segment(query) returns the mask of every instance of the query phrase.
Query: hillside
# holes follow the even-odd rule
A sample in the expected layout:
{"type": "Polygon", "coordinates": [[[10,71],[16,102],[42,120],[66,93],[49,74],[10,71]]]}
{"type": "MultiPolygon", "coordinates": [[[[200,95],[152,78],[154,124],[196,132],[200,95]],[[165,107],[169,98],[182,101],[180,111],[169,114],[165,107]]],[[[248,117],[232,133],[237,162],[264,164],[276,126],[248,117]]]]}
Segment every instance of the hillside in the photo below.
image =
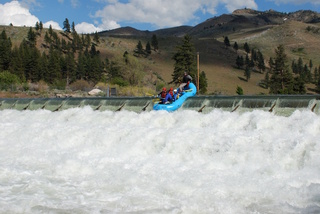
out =
{"type": "MultiPolygon", "coordinates": [[[[148,41],[151,41],[152,34],[156,34],[159,42],[159,51],[155,52],[153,50],[149,57],[145,58],[137,58],[141,64],[145,73],[145,84],[149,87],[154,89],[160,77],[167,82],[171,81],[171,75],[173,71],[174,62],[172,58],[176,46],[180,44],[182,37],[187,34],[192,36],[196,52],[199,52],[200,58],[200,71],[205,71],[208,79],[208,94],[217,94],[234,95],[237,86],[243,87],[245,94],[268,94],[268,90],[259,86],[259,82],[263,79],[265,75],[258,72],[253,72],[249,81],[244,81],[244,71],[235,68],[235,61],[238,55],[244,55],[243,45],[246,41],[252,48],[258,49],[263,53],[266,65],[269,58],[274,55],[274,51],[277,46],[281,44],[285,46],[286,53],[289,59],[288,64],[290,66],[291,61],[300,57],[307,63],[311,59],[315,67],[320,65],[320,59],[317,54],[320,53],[320,15],[312,11],[299,11],[287,14],[270,10],[264,12],[247,9],[233,11],[233,14],[226,14],[206,20],[206,21],[195,26],[181,26],[153,31],[141,31],[130,27],[126,27],[99,33],[100,41],[96,49],[100,51],[102,57],[107,57],[111,59],[122,56],[126,50],[132,56],[138,42],[141,41],[144,47],[148,41]],[[226,35],[228,37],[232,46],[236,41],[240,48],[237,52],[230,47],[226,48],[223,42],[226,35]]],[[[1,31],[5,29],[13,44],[18,45],[21,40],[26,37],[28,28],[18,27],[0,26],[1,31]]],[[[41,45],[43,40],[43,35],[37,43],[40,49],[45,50],[41,45]]],[[[313,89],[313,85],[307,86],[313,89]]]]}

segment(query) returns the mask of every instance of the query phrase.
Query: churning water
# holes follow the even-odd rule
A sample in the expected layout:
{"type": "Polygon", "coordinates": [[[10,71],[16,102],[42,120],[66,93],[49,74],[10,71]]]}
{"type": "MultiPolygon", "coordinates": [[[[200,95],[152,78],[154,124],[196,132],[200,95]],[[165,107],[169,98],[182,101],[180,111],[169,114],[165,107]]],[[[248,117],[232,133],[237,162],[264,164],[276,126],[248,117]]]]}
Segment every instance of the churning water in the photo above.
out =
{"type": "Polygon", "coordinates": [[[320,116],[311,112],[298,110],[289,116],[279,116],[258,110],[252,112],[234,113],[215,110],[207,114],[203,114],[193,111],[180,111],[172,113],[154,111],[141,113],[127,112],[94,111],[89,107],[53,112],[44,110],[28,111],[4,110],[0,112],[0,213],[220,213],[224,214],[235,213],[320,213],[320,116]]]}

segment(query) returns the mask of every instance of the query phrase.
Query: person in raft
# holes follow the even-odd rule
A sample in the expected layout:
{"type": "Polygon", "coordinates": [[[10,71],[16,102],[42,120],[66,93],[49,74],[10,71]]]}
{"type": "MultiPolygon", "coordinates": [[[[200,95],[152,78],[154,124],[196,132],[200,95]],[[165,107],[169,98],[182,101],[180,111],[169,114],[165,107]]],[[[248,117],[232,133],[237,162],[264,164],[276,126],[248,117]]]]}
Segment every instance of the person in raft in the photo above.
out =
{"type": "Polygon", "coordinates": [[[173,101],[175,101],[179,98],[179,94],[177,90],[178,89],[174,89],[173,101]]]}
{"type": "Polygon", "coordinates": [[[192,80],[192,78],[185,70],[184,75],[182,81],[182,82],[179,87],[179,93],[183,91],[185,89],[183,88],[188,88],[189,86],[189,84],[192,80]]]}
{"type": "Polygon", "coordinates": [[[158,96],[160,99],[160,103],[164,104],[165,103],[166,95],[167,97],[167,92],[165,87],[164,86],[162,90],[158,95],[158,96]]]}
{"type": "Polygon", "coordinates": [[[173,89],[172,86],[166,95],[165,99],[163,103],[165,104],[169,102],[172,102],[173,100],[173,89]]]}

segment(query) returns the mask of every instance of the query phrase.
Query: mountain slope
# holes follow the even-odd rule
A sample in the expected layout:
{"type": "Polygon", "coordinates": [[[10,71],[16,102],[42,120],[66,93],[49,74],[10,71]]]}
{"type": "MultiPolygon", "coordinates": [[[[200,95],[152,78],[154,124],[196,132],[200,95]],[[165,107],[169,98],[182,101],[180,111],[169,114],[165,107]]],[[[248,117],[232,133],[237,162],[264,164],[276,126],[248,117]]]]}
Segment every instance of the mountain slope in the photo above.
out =
{"type": "MultiPolygon", "coordinates": [[[[266,65],[269,58],[275,55],[274,51],[277,46],[281,44],[285,46],[286,53],[288,57],[288,67],[293,59],[297,60],[300,56],[307,64],[311,58],[315,67],[320,65],[320,60],[318,53],[320,53],[320,15],[312,11],[298,11],[294,13],[282,13],[270,10],[264,12],[247,9],[233,11],[233,14],[226,14],[209,19],[195,26],[181,26],[153,31],[140,31],[130,27],[126,27],[99,33],[101,43],[96,46],[102,57],[112,59],[121,58],[126,51],[133,56],[138,41],[142,41],[143,47],[150,41],[153,34],[157,35],[159,46],[159,51],[152,51],[151,56],[137,58],[145,74],[145,84],[155,89],[155,85],[162,79],[166,82],[170,82],[172,73],[174,68],[174,62],[171,58],[175,52],[175,47],[180,44],[183,36],[187,34],[192,36],[196,52],[199,52],[200,58],[200,71],[205,71],[208,79],[208,93],[232,95],[236,94],[237,85],[243,88],[245,94],[267,94],[268,90],[259,86],[259,83],[264,79],[265,75],[258,72],[252,72],[251,77],[249,81],[244,81],[244,71],[235,68],[235,62],[238,55],[245,55],[243,49],[243,45],[246,41],[251,48],[259,49],[263,53],[266,65]],[[236,41],[240,49],[236,52],[232,47],[226,48],[223,42],[226,35],[229,39],[232,46],[236,41]]],[[[27,34],[28,28],[6,27],[0,27],[1,31],[5,28],[14,45],[18,45],[27,34]]],[[[43,38],[39,38],[39,48],[45,50],[41,45],[43,38]]],[[[309,85],[310,89],[315,86],[309,85]]]]}

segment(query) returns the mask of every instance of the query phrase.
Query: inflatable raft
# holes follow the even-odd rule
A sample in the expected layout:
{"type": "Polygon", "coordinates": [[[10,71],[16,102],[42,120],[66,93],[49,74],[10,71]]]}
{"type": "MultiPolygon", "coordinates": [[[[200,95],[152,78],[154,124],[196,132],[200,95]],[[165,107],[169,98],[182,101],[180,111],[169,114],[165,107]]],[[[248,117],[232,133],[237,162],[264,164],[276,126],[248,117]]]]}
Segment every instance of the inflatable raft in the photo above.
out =
{"type": "Polygon", "coordinates": [[[154,110],[165,110],[171,112],[176,110],[180,108],[183,104],[187,98],[192,97],[196,95],[196,86],[192,83],[190,83],[188,88],[185,88],[185,92],[184,90],[180,95],[179,99],[171,103],[165,104],[159,104],[161,103],[154,104],[153,109],[154,110]]]}

